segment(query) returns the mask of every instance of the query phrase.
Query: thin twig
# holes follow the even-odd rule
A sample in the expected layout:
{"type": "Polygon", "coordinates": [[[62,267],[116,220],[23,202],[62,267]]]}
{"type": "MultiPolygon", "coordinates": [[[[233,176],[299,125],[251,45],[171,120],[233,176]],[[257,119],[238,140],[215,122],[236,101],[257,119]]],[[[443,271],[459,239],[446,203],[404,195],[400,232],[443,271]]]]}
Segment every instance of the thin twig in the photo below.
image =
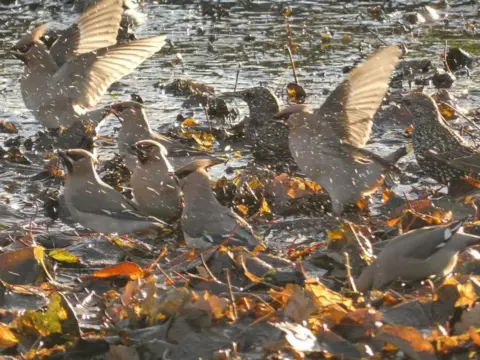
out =
{"type": "Polygon", "coordinates": [[[235,82],[234,89],[234,93],[237,89],[237,88],[239,77],[240,72],[241,68],[241,64],[239,63],[237,63],[237,69],[235,82]]]}
{"type": "Polygon", "coordinates": [[[290,62],[292,69],[293,74],[295,83],[298,84],[298,79],[296,73],[295,62],[294,64],[293,56],[291,51],[290,46],[286,45],[285,47],[289,56],[290,62]]]}
{"type": "Polygon", "coordinates": [[[343,255],[344,255],[345,263],[347,274],[347,278],[350,286],[354,292],[358,292],[354,281],[351,272],[351,268],[349,256],[347,252],[344,252],[343,255]]]}
{"type": "Polygon", "coordinates": [[[378,34],[377,34],[367,26],[366,29],[378,39],[376,40],[379,40],[383,45],[387,46],[391,45],[387,43],[382,39],[380,38],[378,34]]]}
{"type": "Polygon", "coordinates": [[[465,115],[461,112],[456,109],[455,107],[447,103],[443,102],[440,102],[438,103],[447,106],[453,110],[459,115],[466,120],[474,127],[478,130],[480,131],[480,126],[470,119],[465,115]]]}
{"type": "Polygon", "coordinates": [[[445,40],[444,47],[444,52],[443,59],[444,65],[448,73],[452,73],[449,67],[447,60],[447,48],[448,50],[447,44],[447,40],[445,40]]]}
{"type": "Polygon", "coordinates": [[[227,281],[228,289],[230,300],[232,305],[233,313],[236,322],[238,319],[238,314],[236,305],[234,295],[232,291],[231,281],[230,274],[230,269],[227,269],[226,272],[226,277],[227,281]]]}
{"type": "Polygon", "coordinates": [[[219,281],[216,277],[211,271],[207,265],[205,261],[202,253],[200,253],[200,258],[205,269],[209,275],[214,281],[219,282],[219,281]]]}

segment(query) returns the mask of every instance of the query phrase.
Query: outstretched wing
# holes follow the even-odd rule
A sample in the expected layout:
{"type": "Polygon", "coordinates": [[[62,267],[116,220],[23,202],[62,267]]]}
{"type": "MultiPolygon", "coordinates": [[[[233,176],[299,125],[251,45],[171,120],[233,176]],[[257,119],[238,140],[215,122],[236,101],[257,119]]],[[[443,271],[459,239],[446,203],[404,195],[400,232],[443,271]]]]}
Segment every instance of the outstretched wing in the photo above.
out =
{"type": "Polygon", "coordinates": [[[65,63],[79,55],[91,52],[98,49],[114,45],[116,41],[117,34],[123,11],[122,4],[122,0],[102,0],[92,6],[83,13],[78,20],[67,29],[64,32],[51,47],[50,53],[57,64],[60,68],[65,63]]]}

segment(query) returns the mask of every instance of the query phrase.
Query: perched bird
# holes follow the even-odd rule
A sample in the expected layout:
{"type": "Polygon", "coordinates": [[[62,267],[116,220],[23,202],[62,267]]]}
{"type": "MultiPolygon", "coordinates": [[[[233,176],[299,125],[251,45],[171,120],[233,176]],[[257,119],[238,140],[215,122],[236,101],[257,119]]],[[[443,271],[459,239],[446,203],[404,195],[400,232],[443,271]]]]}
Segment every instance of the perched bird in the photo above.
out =
{"type": "Polygon", "coordinates": [[[205,152],[192,149],[175,140],[152,131],[145,113],[145,108],[143,104],[133,101],[124,101],[112,105],[109,111],[118,118],[122,125],[118,135],[118,148],[120,155],[124,157],[125,164],[131,171],[135,170],[137,159],[136,154],[132,153],[132,147],[136,142],[147,139],[156,141],[166,148],[168,155],[168,159],[175,169],[184,165],[199,157],[202,158],[212,158],[214,157],[205,152]]]}
{"type": "Polygon", "coordinates": [[[394,168],[393,164],[407,152],[404,147],[383,158],[363,148],[369,139],[373,122],[372,120],[388,88],[388,81],[399,59],[402,50],[395,46],[391,46],[377,52],[364,63],[350,72],[345,80],[330,94],[321,107],[312,113],[306,105],[293,105],[281,111],[276,117],[287,118],[290,151],[299,167],[309,178],[320,184],[330,197],[334,214],[340,215],[347,205],[356,203],[362,195],[372,190],[378,182],[385,170],[394,168]]]}
{"type": "Polygon", "coordinates": [[[288,130],[283,125],[271,121],[280,110],[280,102],[273,92],[267,88],[263,87],[254,87],[246,90],[233,92],[224,92],[219,96],[227,98],[239,98],[246,102],[249,108],[249,117],[246,118],[243,125],[247,141],[253,149],[253,154],[256,161],[277,167],[289,167],[294,169],[296,166],[291,155],[288,143],[288,130]]]}
{"type": "Polygon", "coordinates": [[[449,187],[449,194],[455,197],[464,195],[477,188],[465,179],[466,175],[475,179],[480,179],[480,151],[460,137],[444,120],[434,100],[429,95],[418,93],[412,93],[402,98],[402,104],[412,118],[413,126],[413,131],[412,135],[414,152],[419,165],[426,175],[449,187]]]}
{"type": "Polygon", "coordinates": [[[65,183],[64,192],[65,202],[72,218],[85,227],[95,232],[125,234],[150,229],[162,229],[166,224],[155,218],[141,214],[135,204],[101,180],[95,170],[94,165],[95,159],[90,152],[80,149],[73,149],[57,152],[63,160],[68,171],[68,177],[65,183]]]}
{"type": "Polygon", "coordinates": [[[370,289],[379,289],[397,279],[409,281],[423,280],[433,276],[444,276],[452,272],[457,263],[459,253],[476,244],[480,244],[480,237],[464,233],[461,229],[467,219],[463,219],[446,226],[434,226],[413,230],[399,236],[389,241],[377,257],[375,261],[363,271],[359,278],[355,281],[358,291],[363,292],[370,289]]]}
{"type": "Polygon", "coordinates": [[[116,44],[116,37],[123,8],[121,0],[102,0],[82,14],[79,19],[64,32],[49,49],[40,39],[47,28],[46,24],[37,27],[33,32],[22,37],[10,51],[14,56],[23,61],[25,70],[20,80],[22,95],[26,106],[40,123],[47,128],[57,128],[61,125],[69,125],[79,119],[88,119],[88,111],[97,104],[110,85],[131,72],[146,59],[162,48],[165,43],[165,36],[154,36],[133,41],[123,44],[116,44]]]}
{"type": "Polygon", "coordinates": [[[137,154],[138,160],[136,167],[132,174],[130,182],[135,202],[143,213],[154,216],[167,222],[180,217],[182,211],[181,204],[181,192],[172,176],[173,170],[166,157],[167,151],[164,146],[153,140],[141,140],[135,144],[134,148],[137,154]]]}
{"type": "Polygon", "coordinates": [[[206,159],[194,161],[177,170],[175,174],[179,181],[184,197],[184,207],[181,219],[181,224],[185,240],[189,247],[200,248],[204,248],[217,245],[228,239],[228,244],[245,246],[253,249],[259,242],[255,237],[251,228],[247,222],[230,209],[221,205],[216,198],[211,188],[209,177],[206,171],[207,168],[218,163],[212,160],[206,159]]]}

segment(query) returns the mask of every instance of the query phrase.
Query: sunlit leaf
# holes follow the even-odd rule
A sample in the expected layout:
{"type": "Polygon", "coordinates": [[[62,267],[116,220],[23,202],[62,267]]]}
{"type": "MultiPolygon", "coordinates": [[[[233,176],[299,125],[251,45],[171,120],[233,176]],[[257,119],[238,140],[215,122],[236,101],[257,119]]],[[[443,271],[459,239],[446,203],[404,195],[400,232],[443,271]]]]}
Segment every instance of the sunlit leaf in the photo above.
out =
{"type": "Polygon", "coordinates": [[[111,266],[105,268],[101,270],[95,272],[91,275],[95,278],[103,278],[122,277],[126,277],[131,280],[135,280],[144,276],[144,273],[141,267],[134,263],[127,261],[111,266]]]}
{"type": "Polygon", "coordinates": [[[335,230],[327,230],[327,240],[329,241],[336,240],[340,240],[344,238],[344,229],[342,228],[335,230]]]}
{"type": "Polygon", "coordinates": [[[18,341],[17,337],[15,336],[8,326],[4,325],[5,324],[0,323],[0,350],[3,350],[17,345],[18,341]]]}
{"type": "Polygon", "coordinates": [[[194,126],[199,124],[192,118],[187,118],[182,122],[181,126],[188,127],[194,126]]]}
{"type": "Polygon", "coordinates": [[[351,36],[351,35],[345,33],[343,34],[342,35],[341,39],[343,43],[348,43],[352,41],[353,40],[351,36]]]}
{"type": "Polygon", "coordinates": [[[260,208],[259,209],[259,213],[260,215],[271,214],[271,210],[266,200],[263,198],[261,202],[260,208]]]}
{"type": "Polygon", "coordinates": [[[68,320],[69,312],[68,310],[64,308],[62,298],[59,294],[55,292],[50,297],[50,301],[47,310],[43,312],[39,311],[27,310],[23,315],[16,319],[15,323],[18,330],[23,333],[36,334],[40,336],[47,336],[54,333],[63,333],[62,322],[68,320]]]}
{"type": "Polygon", "coordinates": [[[55,260],[61,262],[74,264],[72,263],[80,263],[80,259],[75,255],[64,249],[54,249],[49,252],[49,256],[55,260]]]}
{"type": "Polygon", "coordinates": [[[237,204],[239,205],[235,205],[236,209],[240,212],[242,216],[246,217],[248,213],[248,206],[241,204],[237,204]]]}

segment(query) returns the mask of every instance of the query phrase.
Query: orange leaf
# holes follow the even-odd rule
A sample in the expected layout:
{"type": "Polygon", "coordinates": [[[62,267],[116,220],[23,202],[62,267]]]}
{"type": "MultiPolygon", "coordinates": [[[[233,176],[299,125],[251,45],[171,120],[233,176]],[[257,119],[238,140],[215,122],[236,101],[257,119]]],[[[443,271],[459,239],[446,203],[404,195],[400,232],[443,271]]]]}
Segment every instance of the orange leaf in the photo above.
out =
{"type": "Polygon", "coordinates": [[[236,205],[237,210],[242,214],[243,217],[247,216],[248,212],[248,207],[246,205],[240,204],[238,205],[236,205]]]}
{"type": "Polygon", "coordinates": [[[401,220],[402,216],[398,216],[400,217],[393,218],[386,221],[387,226],[392,227],[394,226],[401,220]]]}
{"type": "Polygon", "coordinates": [[[143,270],[137,264],[127,261],[111,266],[105,268],[101,270],[95,272],[91,275],[95,278],[101,278],[122,277],[127,277],[131,280],[135,280],[144,276],[143,270]]]}
{"type": "Polygon", "coordinates": [[[197,125],[197,123],[194,119],[190,118],[186,118],[185,121],[184,119],[181,125],[185,127],[189,127],[197,125]]]}

